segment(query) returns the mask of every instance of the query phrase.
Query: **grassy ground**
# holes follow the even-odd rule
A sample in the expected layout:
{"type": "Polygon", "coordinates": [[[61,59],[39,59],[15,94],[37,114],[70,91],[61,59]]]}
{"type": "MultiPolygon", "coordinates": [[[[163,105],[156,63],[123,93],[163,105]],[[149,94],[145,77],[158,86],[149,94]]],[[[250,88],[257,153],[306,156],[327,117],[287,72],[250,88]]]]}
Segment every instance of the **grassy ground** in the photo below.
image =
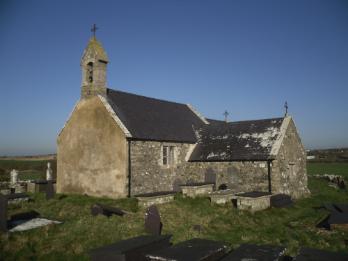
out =
{"type": "MultiPolygon", "coordinates": [[[[320,206],[324,202],[347,202],[348,192],[329,187],[325,181],[309,178],[309,187],[312,193],[311,197],[297,201],[293,207],[285,209],[270,209],[253,214],[233,209],[230,205],[223,206],[211,205],[207,198],[193,199],[186,199],[177,194],[175,202],[158,206],[163,224],[163,234],[173,234],[173,242],[175,243],[196,237],[225,241],[230,247],[234,248],[243,243],[270,244],[287,246],[289,254],[294,254],[302,246],[312,247],[327,250],[348,252],[348,231],[341,230],[331,231],[320,230],[315,227],[319,220],[327,214],[326,210],[317,210],[312,207],[320,206]],[[195,231],[192,227],[198,224],[203,227],[201,232],[195,231]]],[[[10,206],[9,214],[13,214],[27,210],[36,210],[44,217],[64,221],[62,225],[53,225],[29,231],[10,234],[8,238],[0,236],[0,260],[88,260],[87,252],[92,249],[98,247],[131,237],[144,234],[144,209],[138,209],[135,199],[122,199],[118,200],[100,199],[84,196],[56,195],[55,199],[46,202],[43,194],[33,194],[34,201],[10,206]],[[97,202],[123,208],[132,213],[124,217],[113,217],[107,218],[103,216],[94,217],[90,215],[90,206],[97,202]]],[[[313,168],[309,166],[309,173],[313,174],[313,168]]]]}
{"type": "Polygon", "coordinates": [[[335,174],[345,176],[347,179],[348,177],[348,163],[307,163],[307,168],[308,174],[312,175],[315,174],[335,174]]]}

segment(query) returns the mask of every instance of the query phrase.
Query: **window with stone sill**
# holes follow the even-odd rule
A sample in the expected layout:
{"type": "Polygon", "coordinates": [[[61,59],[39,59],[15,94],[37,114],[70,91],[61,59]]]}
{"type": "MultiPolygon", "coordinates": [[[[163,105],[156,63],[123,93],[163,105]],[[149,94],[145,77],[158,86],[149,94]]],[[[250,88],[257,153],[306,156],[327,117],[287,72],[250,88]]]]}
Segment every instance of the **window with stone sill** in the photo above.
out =
{"type": "Polygon", "coordinates": [[[171,166],[175,165],[175,146],[162,145],[162,165],[165,166],[171,166]]]}

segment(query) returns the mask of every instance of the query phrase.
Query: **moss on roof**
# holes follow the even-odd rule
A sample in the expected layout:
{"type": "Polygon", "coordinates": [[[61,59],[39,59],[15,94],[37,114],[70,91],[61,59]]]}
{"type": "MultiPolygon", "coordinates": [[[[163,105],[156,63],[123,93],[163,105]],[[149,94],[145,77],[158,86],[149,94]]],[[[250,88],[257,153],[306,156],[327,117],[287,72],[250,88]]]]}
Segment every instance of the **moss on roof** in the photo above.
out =
{"type": "Polygon", "coordinates": [[[95,52],[99,60],[102,60],[108,62],[108,58],[106,53],[101,43],[93,36],[94,37],[91,37],[87,46],[85,50],[85,54],[86,53],[89,51],[95,52]]]}

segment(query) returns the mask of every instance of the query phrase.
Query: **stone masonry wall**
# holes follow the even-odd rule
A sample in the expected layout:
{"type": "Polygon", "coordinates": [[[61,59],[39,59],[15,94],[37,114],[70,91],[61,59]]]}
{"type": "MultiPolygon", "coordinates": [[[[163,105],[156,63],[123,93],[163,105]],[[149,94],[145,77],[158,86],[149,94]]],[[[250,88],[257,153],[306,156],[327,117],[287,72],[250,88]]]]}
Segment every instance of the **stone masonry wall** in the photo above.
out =
{"type": "Polygon", "coordinates": [[[226,184],[229,188],[239,192],[255,190],[264,191],[268,191],[268,175],[267,162],[187,162],[185,159],[193,145],[182,143],[169,143],[146,141],[131,141],[131,195],[162,191],[172,191],[175,184],[185,184],[188,182],[204,182],[209,180],[212,176],[216,176],[216,183],[218,188],[222,184],[226,184]],[[162,165],[162,145],[175,146],[175,153],[176,165],[168,167],[162,165]]]}
{"type": "Polygon", "coordinates": [[[285,134],[285,136],[276,159],[272,163],[272,172],[271,176],[272,184],[272,193],[282,193],[290,195],[294,198],[299,198],[304,196],[309,193],[307,186],[306,155],[305,149],[303,147],[300,138],[298,134],[293,120],[291,120],[285,134]]]}

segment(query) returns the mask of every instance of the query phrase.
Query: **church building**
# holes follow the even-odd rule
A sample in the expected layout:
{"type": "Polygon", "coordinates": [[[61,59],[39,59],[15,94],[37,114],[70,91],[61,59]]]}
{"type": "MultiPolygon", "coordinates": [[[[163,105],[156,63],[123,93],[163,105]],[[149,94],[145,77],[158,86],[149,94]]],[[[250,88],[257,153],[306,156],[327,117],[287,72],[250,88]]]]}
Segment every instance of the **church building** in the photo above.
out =
{"type": "Polygon", "coordinates": [[[62,193],[85,194],[100,197],[119,198],[155,192],[176,191],[181,184],[210,182],[215,184],[215,189],[227,188],[237,192],[260,191],[290,194],[294,199],[307,195],[306,153],[292,118],[287,113],[284,117],[247,121],[230,122],[207,119],[190,105],[162,100],[129,93],[108,88],[106,82],[108,57],[100,42],[93,36],[90,40],[83,54],[81,62],[82,78],[81,97],[57,138],[57,192],[62,193]]]}

